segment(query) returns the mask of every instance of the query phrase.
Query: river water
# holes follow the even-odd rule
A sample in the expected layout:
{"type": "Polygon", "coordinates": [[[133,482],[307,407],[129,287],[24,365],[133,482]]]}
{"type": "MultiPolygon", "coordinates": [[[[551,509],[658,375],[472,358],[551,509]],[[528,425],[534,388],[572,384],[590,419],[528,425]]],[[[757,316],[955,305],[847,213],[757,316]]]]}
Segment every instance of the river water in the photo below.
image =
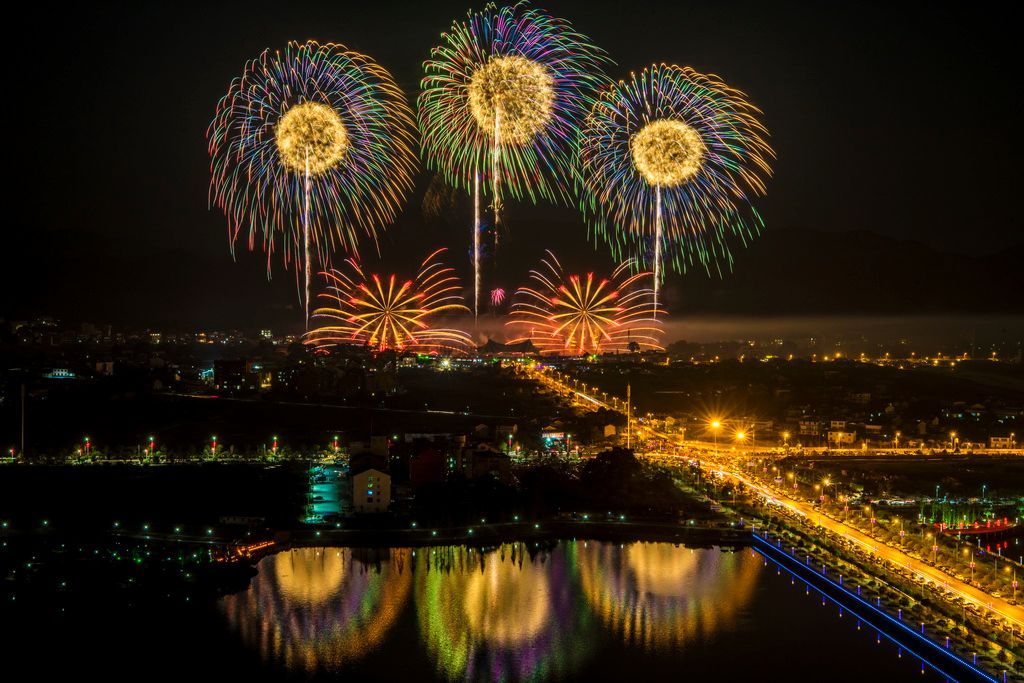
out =
{"type": "Polygon", "coordinates": [[[34,619],[6,619],[5,662],[11,680],[50,680],[58,674],[102,673],[102,680],[240,680],[406,680],[585,680],[592,681],[731,680],[848,681],[945,680],[912,655],[753,550],[692,549],[671,544],[567,541],[549,545],[511,544],[488,550],[458,546],[410,549],[297,548],[263,558],[247,589],[218,599],[174,595],[136,605],[123,604],[115,595],[98,597],[90,608],[68,606],[34,619]]]}
{"type": "Polygon", "coordinates": [[[686,676],[732,680],[767,679],[851,681],[934,678],[929,670],[922,676],[920,663],[850,617],[751,550],[729,552],[653,543],[616,544],[576,541],[545,548],[516,543],[486,551],[463,547],[373,550],[337,548],[298,548],[263,559],[249,589],[222,599],[217,609],[248,670],[323,680],[346,676],[384,679],[493,680],[664,680],[686,676]]]}

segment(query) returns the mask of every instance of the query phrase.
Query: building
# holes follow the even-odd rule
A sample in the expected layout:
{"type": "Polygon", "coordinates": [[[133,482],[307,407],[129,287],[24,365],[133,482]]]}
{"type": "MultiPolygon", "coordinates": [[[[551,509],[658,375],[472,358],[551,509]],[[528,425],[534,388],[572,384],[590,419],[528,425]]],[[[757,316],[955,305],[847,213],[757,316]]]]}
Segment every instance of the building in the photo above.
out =
{"type": "Polygon", "coordinates": [[[390,444],[388,437],[383,435],[376,435],[370,437],[369,441],[352,441],[349,445],[349,452],[355,454],[368,453],[374,456],[386,459],[388,457],[390,444]]]}
{"type": "Polygon", "coordinates": [[[387,512],[391,502],[391,477],[387,470],[386,460],[369,453],[363,453],[352,456],[350,467],[351,492],[353,509],[358,513],[380,513],[387,512]]]}
{"type": "Polygon", "coordinates": [[[474,447],[462,448],[456,452],[454,460],[454,470],[468,479],[491,477],[503,483],[507,484],[511,482],[511,460],[508,455],[497,450],[491,444],[481,443],[474,447]]]}
{"type": "Polygon", "coordinates": [[[819,436],[821,432],[821,423],[814,420],[799,420],[799,434],[806,436],[819,436]]]}
{"type": "Polygon", "coordinates": [[[411,484],[414,490],[426,485],[444,483],[447,467],[446,457],[438,449],[431,447],[427,447],[412,456],[409,466],[411,484]]]}
{"type": "Polygon", "coordinates": [[[1015,440],[1013,436],[1007,436],[1003,437],[997,436],[989,436],[989,448],[994,449],[1010,449],[1014,447],[1014,442],[1015,440]]]}
{"type": "Polygon", "coordinates": [[[224,393],[251,393],[257,391],[260,381],[258,374],[252,370],[251,364],[245,360],[239,359],[219,359],[214,361],[213,374],[214,388],[224,393]]]}
{"type": "Polygon", "coordinates": [[[830,445],[837,447],[851,446],[854,444],[856,437],[856,433],[851,431],[828,431],[828,440],[830,445]]]}
{"type": "Polygon", "coordinates": [[[538,349],[528,340],[511,344],[503,344],[490,339],[484,345],[477,347],[477,354],[484,357],[499,356],[515,357],[532,356],[540,355],[538,349]]]}

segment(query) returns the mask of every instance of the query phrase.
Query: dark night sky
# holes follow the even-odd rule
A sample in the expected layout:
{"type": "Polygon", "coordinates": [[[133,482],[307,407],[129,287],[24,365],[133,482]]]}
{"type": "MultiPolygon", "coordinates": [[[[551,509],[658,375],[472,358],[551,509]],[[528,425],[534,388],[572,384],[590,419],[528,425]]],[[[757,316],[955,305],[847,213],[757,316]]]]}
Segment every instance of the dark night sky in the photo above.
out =
{"type": "MultiPolygon", "coordinates": [[[[6,75],[9,186],[0,317],[47,313],[75,319],[194,324],[298,325],[293,274],[278,270],[268,285],[261,255],[243,254],[232,263],[222,214],[207,209],[208,160],[204,133],[218,99],[249,58],[296,38],[340,42],[373,56],[393,73],[413,100],[422,62],[444,29],[469,8],[465,0],[454,2],[249,2],[212,8],[181,3],[65,8],[40,2],[7,20],[13,45],[6,75]]],[[[863,230],[975,257],[1020,245],[1021,93],[1016,24],[999,4],[880,3],[668,2],[554,1],[539,4],[570,20],[617,61],[610,74],[621,77],[654,61],[674,62],[717,73],[762,107],[778,158],[762,209],[771,230],[801,228],[838,232],[863,230]]],[[[551,245],[583,265],[605,269],[611,258],[585,244],[585,230],[572,210],[511,207],[513,241],[505,258],[510,267],[525,270],[551,245]]],[[[380,245],[390,264],[408,265],[434,243],[451,246],[449,261],[467,275],[468,216],[451,215],[447,224],[424,224],[419,208],[422,186],[380,245]]]]}

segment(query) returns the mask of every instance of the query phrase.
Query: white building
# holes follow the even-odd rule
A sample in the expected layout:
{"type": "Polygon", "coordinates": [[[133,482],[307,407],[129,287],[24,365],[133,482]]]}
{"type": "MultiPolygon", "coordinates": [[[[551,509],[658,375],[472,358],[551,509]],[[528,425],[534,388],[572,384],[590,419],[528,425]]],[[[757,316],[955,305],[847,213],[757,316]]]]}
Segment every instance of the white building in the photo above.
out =
{"type": "Polygon", "coordinates": [[[351,478],[353,507],[357,513],[374,513],[387,512],[391,499],[391,477],[387,473],[375,468],[368,468],[353,474],[351,478]]]}

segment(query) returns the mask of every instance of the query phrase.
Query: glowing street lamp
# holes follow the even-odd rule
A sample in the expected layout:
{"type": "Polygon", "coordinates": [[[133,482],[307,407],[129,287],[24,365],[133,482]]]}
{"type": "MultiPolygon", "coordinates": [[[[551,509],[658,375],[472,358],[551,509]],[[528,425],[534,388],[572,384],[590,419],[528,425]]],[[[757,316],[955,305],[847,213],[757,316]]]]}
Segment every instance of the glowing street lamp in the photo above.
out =
{"type": "Polygon", "coordinates": [[[712,431],[714,441],[715,449],[717,452],[717,445],[718,433],[722,426],[721,420],[717,419],[713,419],[709,425],[712,431]]]}

